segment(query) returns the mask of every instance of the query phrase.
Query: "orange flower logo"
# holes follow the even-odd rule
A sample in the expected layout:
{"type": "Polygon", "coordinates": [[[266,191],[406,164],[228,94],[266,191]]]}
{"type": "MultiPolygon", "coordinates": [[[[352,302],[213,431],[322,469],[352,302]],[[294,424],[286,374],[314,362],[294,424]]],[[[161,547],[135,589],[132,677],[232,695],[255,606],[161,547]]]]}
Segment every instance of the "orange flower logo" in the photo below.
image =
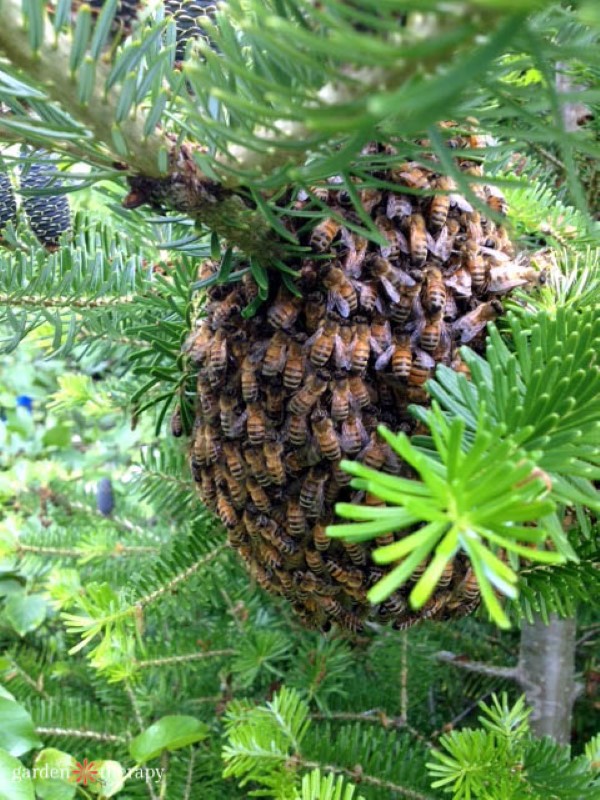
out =
{"type": "Polygon", "coordinates": [[[94,761],[90,761],[86,758],[82,762],[84,763],[77,762],[73,770],[72,776],[75,782],[84,786],[98,782],[98,771],[96,768],[94,761]]]}

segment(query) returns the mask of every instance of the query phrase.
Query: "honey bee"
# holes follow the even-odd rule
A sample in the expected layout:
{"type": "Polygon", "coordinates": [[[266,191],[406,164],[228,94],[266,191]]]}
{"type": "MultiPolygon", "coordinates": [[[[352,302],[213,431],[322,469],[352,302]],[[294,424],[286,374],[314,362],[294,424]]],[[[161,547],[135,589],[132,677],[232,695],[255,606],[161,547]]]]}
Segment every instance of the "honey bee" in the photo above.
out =
{"type": "Polygon", "coordinates": [[[232,292],[216,304],[212,313],[211,324],[212,329],[215,330],[224,326],[232,316],[239,314],[242,308],[243,300],[240,289],[232,292]]]}
{"type": "Polygon", "coordinates": [[[285,481],[285,467],[282,459],[283,449],[283,444],[278,441],[265,441],[263,445],[263,451],[267,472],[274,483],[281,486],[285,481]]]}
{"type": "Polygon", "coordinates": [[[302,303],[300,298],[293,295],[284,287],[280,287],[274,302],[267,312],[267,318],[272,327],[285,330],[291,328],[295,322],[300,312],[302,303]]]}
{"type": "Polygon", "coordinates": [[[227,533],[228,544],[235,549],[237,549],[245,543],[246,538],[243,526],[239,525],[233,529],[229,529],[227,533]]]}
{"type": "Polygon", "coordinates": [[[204,432],[205,436],[206,460],[207,464],[215,463],[219,461],[222,449],[222,445],[217,431],[212,425],[207,425],[204,432]]]}
{"type": "Polygon", "coordinates": [[[262,374],[269,377],[279,374],[283,369],[286,361],[287,349],[287,337],[284,333],[277,331],[268,344],[263,361],[262,374]]]}
{"type": "Polygon", "coordinates": [[[457,373],[463,374],[469,381],[471,378],[471,373],[469,367],[465,363],[461,357],[458,351],[456,351],[452,359],[451,366],[452,370],[457,373]]]}
{"type": "Polygon", "coordinates": [[[346,420],[342,421],[340,441],[342,449],[345,453],[352,454],[360,451],[366,440],[368,441],[368,436],[360,418],[356,413],[350,412],[346,420]]]}
{"type": "Polygon", "coordinates": [[[268,513],[271,509],[271,503],[267,494],[261,485],[257,481],[255,478],[249,476],[246,481],[246,487],[250,495],[252,501],[261,512],[268,513]]]}
{"type": "Polygon", "coordinates": [[[383,306],[378,294],[377,284],[372,281],[361,281],[358,286],[359,292],[359,302],[361,307],[366,311],[371,312],[376,309],[382,313],[383,306]]]}
{"type": "Polygon", "coordinates": [[[407,321],[416,308],[416,300],[422,289],[422,285],[420,281],[411,287],[405,285],[401,291],[399,300],[391,305],[390,312],[393,321],[401,325],[407,321]]]}
{"type": "Polygon", "coordinates": [[[387,245],[380,246],[380,255],[385,259],[395,259],[399,257],[401,252],[408,253],[408,244],[405,237],[396,227],[393,222],[383,215],[378,215],[375,220],[375,225],[379,232],[387,241],[387,245]]]}
{"type": "Polygon", "coordinates": [[[289,440],[294,446],[301,446],[306,442],[308,434],[308,424],[306,415],[291,415],[288,419],[287,427],[289,440]]]}
{"type": "Polygon", "coordinates": [[[376,370],[382,370],[391,362],[391,367],[392,375],[397,379],[403,381],[408,380],[411,371],[412,357],[410,341],[409,336],[400,336],[395,343],[390,346],[377,360],[375,366],[376,370]]]}
{"type": "Polygon", "coordinates": [[[328,479],[327,472],[312,467],[309,470],[302,484],[299,500],[302,507],[305,510],[307,517],[318,517],[321,511],[323,504],[324,487],[328,479]]]}
{"type": "Polygon", "coordinates": [[[410,258],[413,265],[419,267],[424,265],[427,259],[427,255],[429,243],[432,240],[430,235],[427,231],[424,217],[419,213],[414,213],[410,218],[409,224],[410,240],[410,258]]]}
{"type": "Polygon", "coordinates": [[[353,588],[358,588],[363,584],[364,580],[363,574],[361,570],[343,567],[338,561],[330,557],[326,557],[324,561],[325,568],[334,579],[338,582],[353,588]]]}
{"type": "Polygon", "coordinates": [[[443,320],[443,312],[440,311],[423,322],[419,329],[419,343],[423,350],[433,353],[438,347],[442,341],[442,343],[446,342],[448,338],[443,320]]]}
{"type": "Polygon", "coordinates": [[[306,328],[309,333],[313,333],[321,326],[326,314],[326,303],[323,295],[319,292],[312,292],[308,297],[304,311],[305,315],[306,328]]]}
{"type": "Polygon", "coordinates": [[[239,521],[235,510],[224,494],[220,492],[218,494],[216,507],[217,513],[223,523],[227,528],[232,529],[238,525],[239,521]]]}
{"type": "Polygon", "coordinates": [[[306,346],[311,346],[309,358],[312,364],[319,367],[324,366],[333,353],[336,344],[336,340],[339,335],[339,324],[332,320],[327,319],[322,327],[306,341],[306,346]]]}
{"type": "Polygon", "coordinates": [[[306,563],[310,570],[317,575],[321,575],[326,574],[325,566],[320,551],[307,549],[305,552],[306,563]]]}
{"type": "Polygon", "coordinates": [[[208,356],[208,376],[211,386],[215,388],[221,385],[225,377],[227,366],[228,349],[224,331],[219,329],[213,335],[208,356]]]}
{"type": "MultiPolygon", "coordinates": [[[[469,184],[469,188],[482,204],[486,204],[487,198],[485,188],[481,182],[469,184]]],[[[464,174],[476,177],[481,177],[483,174],[483,169],[481,165],[475,164],[463,170],[464,174]]]]}
{"type": "Polygon", "coordinates": [[[454,290],[455,293],[460,297],[471,298],[471,274],[464,267],[460,267],[450,276],[445,279],[446,286],[454,290]]]}
{"type": "Polygon", "coordinates": [[[463,246],[464,259],[464,263],[470,275],[472,290],[478,295],[482,293],[486,287],[487,271],[487,267],[484,258],[480,255],[479,246],[475,241],[471,239],[463,246]]]}
{"type": "Polygon", "coordinates": [[[256,358],[249,354],[243,360],[241,366],[241,382],[242,396],[245,402],[255,402],[259,396],[259,387],[257,379],[256,366],[256,358]]]}
{"type": "Polygon", "coordinates": [[[389,219],[404,219],[411,216],[413,210],[410,198],[405,195],[399,195],[389,192],[387,198],[386,214],[389,219]]]}
{"type": "Polygon", "coordinates": [[[455,593],[455,598],[463,602],[475,601],[479,602],[480,598],[480,592],[478,582],[474,572],[471,567],[469,567],[463,579],[460,583],[455,593]]]}
{"type": "Polygon", "coordinates": [[[264,564],[274,569],[281,569],[283,565],[281,555],[277,549],[263,541],[259,543],[259,549],[261,558],[264,564]]]}
{"type": "Polygon", "coordinates": [[[347,418],[352,400],[352,396],[349,381],[347,377],[341,377],[335,380],[332,390],[331,409],[331,418],[336,422],[340,421],[347,418]]]}
{"type": "Polygon", "coordinates": [[[261,532],[262,536],[284,555],[290,555],[295,554],[298,550],[298,545],[293,539],[285,535],[279,526],[276,521],[261,513],[257,518],[257,524],[261,532]]]}
{"type": "Polygon", "coordinates": [[[253,445],[263,444],[266,434],[266,421],[264,412],[261,406],[257,403],[248,403],[247,408],[246,428],[249,442],[253,445]]]}
{"type": "Polygon", "coordinates": [[[205,470],[201,472],[201,484],[199,488],[199,492],[202,499],[206,506],[214,509],[217,494],[216,485],[209,472],[205,470]]]}
{"type": "Polygon", "coordinates": [[[425,273],[425,279],[422,292],[423,300],[423,306],[432,314],[436,314],[444,309],[446,301],[446,289],[441,271],[436,267],[428,267],[425,273]]]}
{"type": "Polygon", "coordinates": [[[373,469],[378,470],[384,465],[385,459],[385,451],[375,431],[371,435],[368,443],[359,454],[357,458],[360,461],[366,466],[373,469]]]}
{"type": "Polygon", "coordinates": [[[379,609],[379,615],[382,621],[387,621],[402,614],[406,611],[407,607],[406,601],[399,592],[394,592],[386,601],[382,603],[379,609]]]}
{"type": "Polygon", "coordinates": [[[293,415],[307,415],[312,409],[318,401],[320,396],[327,390],[328,381],[317,375],[310,377],[305,386],[293,395],[288,405],[289,412],[293,415]]]}
{"type": "Polygon", "coordinates": [[[312,232],[310,238],[310,246],[316,251],[320,253],[326,252],[331,245],[334,239],[340,230],[341,226],[339,222],[332,218],[327,218],[320,223],[312,232]]]}
{"type": "Polygon", "coordinates": [[[348,380],[350,390],[353,400],[355,401],[359,408],[363,408],[369,405],[371,401],[368,388],[360,375],[351,375],[348,380]]]}
{"type": "Polygon", "coordinates": [[[326,535],[326,526],[318,523],[313,527],[313,537],[315,548],[319,551],[323,552],[328,550],[332,540],[326,535]]]}
{"type": "Polygon", "coordinates": [[[456,185],[450,177],[446,176],[440,176],[437,180],[435,184],[437,190],[444,194],[436,194],[431,201],[429,217],[430,226],[434,231],[438,231],[443,228],[446,222],[450,208],[450,196],[449,192],[455,191],[456,185]]]}
{"type": "Polygon", "coordinates": [[[451,559],[446,565],[443,570],[439,580],[438,585],[441,588],[446,588],[450,583],[452,579],[453,575],[453,563],[451,559]]]}
{"type": "Polygon", "coordinates": [[[278,380],[277,382],[266,387],[266,400],[265,405],[266,411],[269,417],[274,420],[281,421],[284,409],[284,393],[280,382],[278,380]]]}
{"type": "Polygon", "coordinates": [[[247,446],[244,449],[244,457],[248,466],[249,470],[261,486],[265,486],[271,484],[271,479],[267,471],[262,452],[263,451],[247,446]]]}
{"type": "Polygon", "coordinates": [[[341,450],[339,441],[332,421],[328,416],[325,411],[319,410],[313,414],[312,421],[312,425],[319,448],[327,460],[339,460],[341,457],[341,450]]]}
{"type": "Polygon", "coordinates": [[[361,204],[367,214],[370,214],[373,209],[381,202],[382,194],[378,189],[373,187],[362,189],[359,193],[361,204]]]}
{"type": "Polygon", "coordinates": [[[336,309],[343,318],[348,318],[351,313],[355,312],[358,306],[358,294],[352,282],[339,267],[328,264],[323,267],[321,272],[322,282],[328,292],[327,309],[330,311],[336,309]]]}
{"type": "Polygon", "coordinates": [[[319,186],[310,186],[309,189],[311,195],[312,195],[322,203],[327,204],[329,197],[329,190],[327,187],[319,186]]]}
{"type": "Polygon", "coordinates": [[[371,335],[370,326],[366,323],[361,322],[356,325],[355,334],[351,349],[351,367],[354,371],[359,372],[364,374],[366,370],[370,355],[371,347],[371,335]]]}
{"type": "Polygon", "coordinates": [[[190,360],[197,366],[201,366],[210,350],[213,338],[213,335],[208,325],[203,324],[189,335],[183,347],[183,351],[188,353],[190,360]]]}
{"type": "Polygon", "coordinates": [[[480,305],[452,324],[453,331],[459,333],[461,344],[465,344],[471,341],[480,333],[484,330],[487,323],[493,321],[504,312],[501,302],[495,299],[480,305]]]}
{"type": "Polygon", "coordinates": [[[510,262],[504,266],[492,267],[490,270],[489,278],[486,289],[491,293],[504,293],[513,288],[524,286],[529,288],[546,285],[547,279],[547,273],[544,271],[538,271],[534,267],[530,267],[513,262],[510,262]]]}
{"type": "Polygon", "coordinates": [[[291,536],[297,538],[303,537],[306,531],[306,518],[304,510],[297,500],[288,499],[286,510],[286,516],[285,525],[287,533],[291,536]]]}
{"type": "Polygon", "coordinates": [[[247,492],[245,484],[239,481],[232,475],[226,471],[223,473],[225,478],[231,499],[235,508],[239,509],[243,508],[247,498],[247,492]]]}
{"type": "Polygon", "coordinates": [[[416,162],[406,162],[390,170],[390,178],[392,182],[414,188],[427,188],[429,181],[429,172],[416,162]]]}
{"type": "Polygon", "coordinates": [[[414,286],[416,282],[409,274],[398,268],[394,267],[387,259],[380,256],[375,256],[370,263],[370,269],[373,275],[378,278],[388,297],[393,303],[399,303],[401,289],[405,286],[410,287],[414,286]]]}
{"type": "Polygon", "coordinates": [[[491,185],[487,185],[485,191],[487,196],[486,198],[488,207],[494,212],[503,216],[506,216],[508,212],[508,205],[502,192],[495,186],[491,185]]]}
{"type": "Polygon", "coordinates": [[[232,475],[238,480],[243,480],[246,474],[246,470],[239,448],[234,444],[230,442],[223,442],[223,452],[225,457],[227,468],[232,475]]]}
{"type": "Polygon", "coordinates": [[[243,428],[247,416],[246,412],[238,414],[237,396],[231,389],[220,395],[219,401],[220,411],[220,420],[223,433],[227,438],[235,438],[239,437],[243,428]]]}
{"type": "Polygon", "coordinates": [[[361,273],[361,268],[366,256],[369,242],[366,238],[353,233],[345,228],[342,228],[342,239],[347,249],[346,253],[343,260],[343,270],[346,275],[353,278],[359,278],[361,273]]]}
{"type": "Polygon", "coordinates": [[[302,346],[298,341],[292,341],[289,346],[287,357],[283,374],[283,384],[286,389],[295,390],[299,387],[303,379],[305,370],[305,358],[302,346]]]}
{"type": "Polygon", "coordinates": [[[183,424],[180,405],[178,404],[175,409],[171,417],[170,426],[172,435],[177,438],[181,437],[183,434],[183,424]]]}
{"type": "Polygon", "coordinates": [[[346,630],[355,633],[361,632],[364,628],[363,622],[359,616],[353,612],[344,610],[342,614],[336,618],[339,625],[346,630]]]}
{"type": "Polygon", "coordinates": [[[408,381],[413,386],[422,386],[428,380],[431,375],[431,371],[435,366],[435,360],[428,354],[421,350],[417,350],[413,360],[408,381]]]}

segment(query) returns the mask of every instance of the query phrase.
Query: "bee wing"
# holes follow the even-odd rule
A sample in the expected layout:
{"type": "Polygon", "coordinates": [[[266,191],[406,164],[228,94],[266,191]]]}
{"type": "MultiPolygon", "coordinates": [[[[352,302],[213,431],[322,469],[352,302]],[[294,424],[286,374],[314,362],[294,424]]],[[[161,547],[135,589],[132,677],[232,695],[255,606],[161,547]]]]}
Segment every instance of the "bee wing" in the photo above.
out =
{"type": "Polygon", "coordinates": [[[510,262],[510,256],[503,252],[493,248],[482,246],[480,249],[481,253],[486,255],[493,260],[496,264],[506,264],[506,262],[510,262]]]}
{"type": "Polygon", "coordinates": [[[382,353],[378,357],[375,364],[375,370],[383,370],[389,363],[395,350],[395,346],[396,345],[392,344],[382,353]]]}
{"type": "Polygon", "coordinates": [[[393,302],[399,302],[400,296],[398,292],[388,278],[383,276],[379,279],[389,298],[393,302]]]}
{"type": "Polygon", "coordinates": [[[334,343],[334,356],[337,369],[349,369],[351,364],[346,348],[342,339],[339,334],[335,336],[334,343]]]}
{"type": "Polygon", "coordinates": [[[350,307],[347,301],[343,298],[339,292],[333,290],[328,293],[327,309],[331,312],[335,307],[343,318],[348,318],[350,315],[350,307]]]}
{"type": "Polygon", "coordinates": [[[451,193],[449,196],[450,200],[452,206],[457,207],[461,211],[467,213],[472,213],[474,209],[470,203],[463,197],[459,194],[455,193],[451,193]]]}
{"type": "Polygon", "coordinates": [[[447,261],[451,253],[452,245],[453,243],[449,236],[448,229],[444,226],[438,236],[437,240],[435,240],[434,247],[431,251],[433,255],[443,262],[447,261]]]}
{"type": "Polygon", "coordinates": [[[454,289],[459,296],[470,297],[471,295],[471,275],[466,269],[460,268],[451,276],[445,279],[446,286],[454,289]]]}
{"type": "MultiPolygon", "coordinates": [[[[408,241],[406,237],[402,232],[397,230],[396,233],[397,243],[399,248],[402,253],[407,255],[410,253],[410,249],[408,241]]],[[[408,213],[412,213],[412,208],[411,208],[408,213]]]]}
{"type": "Polygon", "coordinates": [[[427,353],[421,349],[418,349],[416,352],[418,359],[424,368],[430,369],[434,368],[436,364],[435,359],[427,353]]]}
{"type": "Polygon", "coordinates": [[[324,330],[323,326],[320,326],[309,338],[305,340],[304,345],[304,349],[306,349],[313,345],[317,340],[322,335],[324,330]]]}

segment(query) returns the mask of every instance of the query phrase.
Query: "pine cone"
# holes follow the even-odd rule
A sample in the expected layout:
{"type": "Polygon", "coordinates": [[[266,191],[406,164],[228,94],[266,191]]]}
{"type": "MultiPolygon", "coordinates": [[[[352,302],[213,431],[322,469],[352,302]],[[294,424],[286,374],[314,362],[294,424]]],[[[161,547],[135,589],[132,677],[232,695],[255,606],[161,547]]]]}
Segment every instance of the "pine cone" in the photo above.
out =
{"type": "MultiPolygon", "coordinates": [[[[67,197],[63,194],[27,195],[23,202],[23,206],[34,234],[41,244],[49,248],[56,248],[61,235],[70,230],[71,224],[69,203],[67,197]]],[[[58,173],[56,167],[49,160],[49,155],[41,150],[31,155],[30,159],[41,158],[39,163],[28,163],[22,167],[20,184],[22,189],[43,189],[51,186],[59,189],[62,184],[54,178],[58,173]]]]}

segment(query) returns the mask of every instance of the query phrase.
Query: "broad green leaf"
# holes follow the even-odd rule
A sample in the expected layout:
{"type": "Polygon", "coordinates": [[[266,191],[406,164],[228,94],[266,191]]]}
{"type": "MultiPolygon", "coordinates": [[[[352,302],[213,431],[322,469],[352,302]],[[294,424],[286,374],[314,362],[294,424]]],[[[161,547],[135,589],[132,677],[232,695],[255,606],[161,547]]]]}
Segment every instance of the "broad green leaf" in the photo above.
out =
{"type": "Polygon", "coordinates": [[[29,714],[20,704],[4,697],[0,697],[0,747],[7,751],[11,755],[18,757],[35,748],[41,747],[42,743],[36,735],[33,722],[29,714]]]}
{"type": "Polygon", "coordinates": [[[23,636],[39,627],[45,619],[47,611],[47,603],[44,597],[38,594],[13,594],[7,602],[5,608],[5,618],[19,635],[23,636]]]}
{"type": "Polygon", "coordinates": [[[176,715],[163,717],[131,741],[129,750],[132,757],[138,763],[143,763],[156,757],[166,750],[173,751],[205,739],[208,735],[209,727],[192,716],[176,715]]]}
{"type": "Polygon", "coordinates": [[[124,776],[126,771],[122,765],[116,761],[108,760],[106,761],[95,761],[94,763],[99,775],[99,780],[88,787],[89,791],[93,794],[100,794],[104,797],[111,797],[120,792],[124,785],[124,776]]]}
{"type": "Polygon", "coordinates": [[[27,769],[19,760],[8,753],[4,750],[0,749],[0,800],[35,800],[33,784],[30,777],[27,774],[27,769]]]}
{"type": "Polygon", "coordinates": [[[43,800],[70,800],[76,795],[77,787],[72,783],[73,770],[76,764],[75,758],[67,753],[53,748],[49,748],[41,751],[34,761],[35,772],[34,781],[36,795],[43,800]]]}

